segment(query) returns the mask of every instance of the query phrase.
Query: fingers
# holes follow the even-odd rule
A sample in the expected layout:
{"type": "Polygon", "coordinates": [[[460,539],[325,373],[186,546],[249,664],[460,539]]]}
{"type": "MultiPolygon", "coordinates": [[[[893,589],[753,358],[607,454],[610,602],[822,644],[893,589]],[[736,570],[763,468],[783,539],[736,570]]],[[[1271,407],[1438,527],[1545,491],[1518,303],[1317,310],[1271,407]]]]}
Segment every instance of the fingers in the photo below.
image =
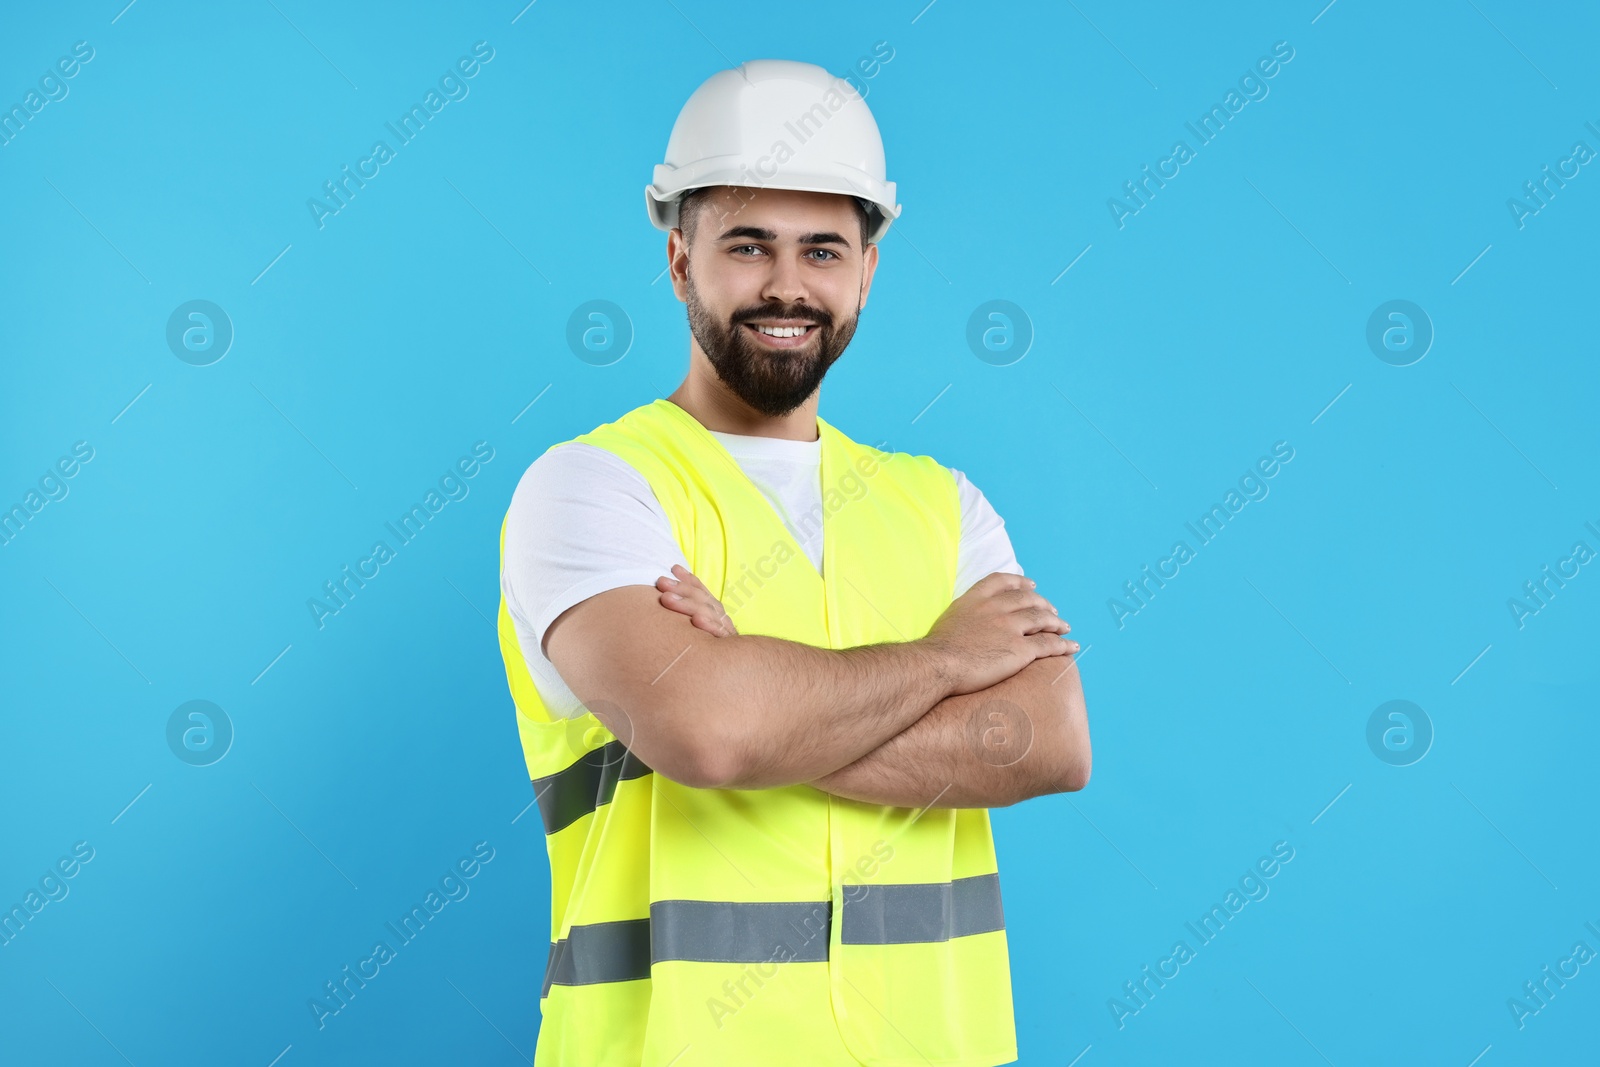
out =
{"type": "Polygon", "coordinates": [[[695,589],[705,590],[709,596],[709,591],[704,585],[694,574],[685,567],[679,564],[674,564],[671,568],[674,574],[683,584],[695,589]]]}
{"type": "Polygon", "coordinates": [[[1033,608],[1017,613],[1029,623],[1030,629],[1024,632],[1047,631],[1060,634],[1070,631],[1070,624],[1059,616],[1053,607],[1046,606],[1033,608]]]}
{"type": "Polygon", "coordinates": [[[662,576],[656,580],[655,586],[660,592],[659,602],[665,607],[691,616],[703,609],[703,602],[698,596],[692,595],[692,590],[670,577],[662,576]]]}
{"type": "Polygon", "coordinates": [[[697,611],[693,616],[693,624],[697,627],[716,636],[732,636],[736,632],[729,617],[724,613],[710,609],[697,611]]]}
{"type": "Polygon", "coordinates": [[[1052,606],[1049,601],[1030,586],[1025,584],[1028,580],[998,571],[992,578],[1000,578],[1011,579],[1011,582],[997,582],[985,591],[984,602],[993,609],[1008,611],[1032,607],[1043,607],[1048,609],[1052,606]]]}
{"type": "Polygon", "coordinates": [[[1031,591],[1036,585],[1033,579],[1007,572],[993,572],[976,581],[968,591],[977,591],[982,595],[998,595],[1015,591],[1031,591]]]}
{"type": "Polygon", "coordinates": [[[981,579],[971,587],[980,593],[980,602],[976,607],[985,613],[1004,617],[1006,626],[1015,626],[1018,635],[1064,635],[1070,631],[1071,625],[1060,618],[1058,610],[1044,597],[1036,592],[1033,580],[1007,572],[994,572],[981,579]]]}
{"type": "Polygon", "coordinates": [[[662,594],[660,601],[664,606],[690,616],[693,625],[715,636],[731,636],[737,633],[731,620],[718,601],[694,574],[681,565],[675,563],[671,568],[676,577],[661,576],[654,585],[662,594]]]}
{"type": "Polygon", "coordinates": [[[999,592],[992,598],[997,612],[1018,617],[1036,629],[1043,627],[1054,628],[1059,620],[1059,612],[1048,600],[1031,590],[1013,588],[999,592]]]}
{"type": "Polygon", "coordinates": [[[1064,633],[1070,630],[1070,624],[1060,618],[1059,611],[1047,600],[1037,594],[1029,594],[1026,608],[1021,610],[1031,618],[1038,621],[1041,629],[1049,628],[1058,633],[1064,633]]]}
{"type": "Polygon", "coordinates": [[[1060,617],[1058,610],[1043,597],[1029,590],[1015,589],[1008,591],[1017,601],[1018,606],[1011,610],[1014,618],[1020,618],[1026,628],[1021,632],[1026,636],[1037,638],[1039,643],[1043,645],[1044,655],[1063,655],[1077,652],[1080,647],[1076,641],[1066,637],[1071,629],[1070,623],[1060,617]]]}
{"type": "Polygon", "coordinates": [[[708,605],[703,599],[672,593],[664,593],[661,599],[663,606],[690,616],[693,625],[715,636],[729,636],[735,633],[731,620],[713,599],[708,605]]]}
{"type": "Polygon", "coordinates": [[[665,607],[687,614],[692,614],[696,608],[696,603],[675,590],[663,580],[658,580],[656,587],[660,590],[659,602],[665,607]]]}
{"type": "Polygon", "coordinates": [[[716,600],[694,574],[679,564],[674,564],[671,569],[677,577],[661,576],[655,581],[655,588],[670,595],[667,599],[682,598],[692,598],[698,594],[702,599],[714,601],[716,600]]]}
{"type": "Polygon", "coordinates": [[[1077,641],[1046,633],[1031,635],[1028,640],[1033,643],[1039,654],[1038,658],[1066,655],[1076,653],[1081,649],[1077,641]]]}

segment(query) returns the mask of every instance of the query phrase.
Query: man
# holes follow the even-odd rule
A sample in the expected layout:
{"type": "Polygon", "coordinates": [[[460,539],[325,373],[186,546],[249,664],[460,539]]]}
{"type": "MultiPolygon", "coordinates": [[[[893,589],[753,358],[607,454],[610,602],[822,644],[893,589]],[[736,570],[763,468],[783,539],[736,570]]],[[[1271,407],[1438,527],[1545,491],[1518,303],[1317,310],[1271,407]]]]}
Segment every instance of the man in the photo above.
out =
{"type": "Polygon", "coordinates": [[[552,876],[552,926],[536,1064],[996,1065],[1016,1059],[1009,967],[988,808],[1084,787],[1090,772],[1089,735],[1069,627],[1018,568],[1002,522],[970,481],[929,458],[859,445],[817,415],[820,381],[852,338],[879,260],[878,242],[898,213],[874,118],[847,83],[810,64],[765,60],[713,75],[684,105],[646,198],[654,224],[665,231],[673,291],[686,303],[692,338],[689,373],[677,391],[545,452],[522,477],[503,526],[500,635],[525,755],[545,826],[552,876]]]}

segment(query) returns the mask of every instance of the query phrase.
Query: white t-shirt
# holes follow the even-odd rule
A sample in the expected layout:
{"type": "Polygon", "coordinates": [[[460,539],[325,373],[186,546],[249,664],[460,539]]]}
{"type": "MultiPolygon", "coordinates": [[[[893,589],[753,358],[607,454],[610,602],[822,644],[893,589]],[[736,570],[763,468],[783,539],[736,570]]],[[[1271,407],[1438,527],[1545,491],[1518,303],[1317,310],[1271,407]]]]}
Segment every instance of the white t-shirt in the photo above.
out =
{"type": "MultiPolygon", "coordinates": [[[[518,483],[508,512],[501,586],[524,660],[552,715],[563,718],[582,713],[582,704],[562,680],[542,648],[547,627],[566,609],[605,590],[630,585],[654,586],[660,576],[670,576],[673,563],[689,568],[668,519],[645,478],[625,461],[605,449],[582,442],[568,442],[545,452],[531,464],[518,483]]],[[[822,530],[819,522],[795,523],[794,516],[821,515],[820,439],[809,442],[711,431],[765,496],[820,574],[822,567],[822,530]]],[[[960,471],[952,470],[960,495],[961,524],[955,597],[992,571],[1022,574],[1001,517],[960,471]]]]}

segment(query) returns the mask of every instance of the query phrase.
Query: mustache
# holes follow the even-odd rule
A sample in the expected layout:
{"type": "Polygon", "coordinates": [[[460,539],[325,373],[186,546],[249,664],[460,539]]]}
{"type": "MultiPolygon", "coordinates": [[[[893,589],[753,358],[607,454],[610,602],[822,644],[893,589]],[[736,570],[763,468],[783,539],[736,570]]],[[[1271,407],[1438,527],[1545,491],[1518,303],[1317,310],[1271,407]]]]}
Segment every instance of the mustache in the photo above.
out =
{"type": "Polygon", "coordinates": [[[795,319],[811,322],[823,327],[831,327],[833,323],[833,316],[824,310],[803,304],[786,305],[782,304],[768,304],[741,310],[733,314],[730,321],[734,326],[759,319],[795,319]]]}

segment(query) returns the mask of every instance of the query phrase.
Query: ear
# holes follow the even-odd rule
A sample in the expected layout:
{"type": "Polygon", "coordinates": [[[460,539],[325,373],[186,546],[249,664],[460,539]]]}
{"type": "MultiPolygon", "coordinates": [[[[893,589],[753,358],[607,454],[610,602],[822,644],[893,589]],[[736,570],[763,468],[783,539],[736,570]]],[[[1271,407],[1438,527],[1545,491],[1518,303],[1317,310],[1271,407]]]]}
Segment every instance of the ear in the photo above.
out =
{"type": "Polygon", "coordinates": [[[867,245],[863,258],[863,272],[861,288],[858,303],[859,308],[865,307],[878,261],[879,245],[875,242],[867,245]]]}
{"type": "Polygon", "coordinates": [[[689,264],[688,247],[681,228],[674,228],[669,231],[667,247],[668,271],[671,277],[673,289],[680,302],[687,302],[686,282],[689,264]]]}

